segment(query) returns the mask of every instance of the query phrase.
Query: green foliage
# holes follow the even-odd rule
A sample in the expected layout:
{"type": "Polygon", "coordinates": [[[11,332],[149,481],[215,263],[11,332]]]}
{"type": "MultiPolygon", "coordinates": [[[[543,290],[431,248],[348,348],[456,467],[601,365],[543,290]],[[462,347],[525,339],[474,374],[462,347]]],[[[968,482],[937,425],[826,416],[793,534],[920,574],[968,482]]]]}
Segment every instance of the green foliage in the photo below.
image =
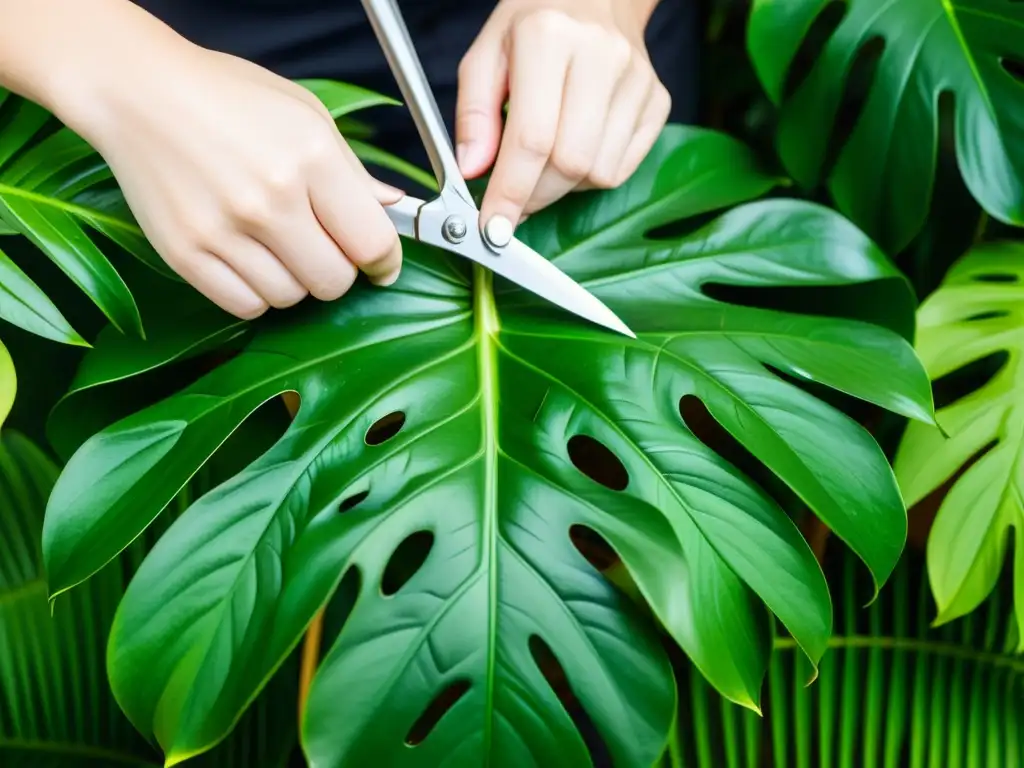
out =
{"type": "MultiPolygon", "coordinates": [[[[530,220],[522,236],[611,305],[640,335],[635,343],[577,323],[542,302],[436,251],[407,244],[404,277],[389,291],[362,285],[341,303],[307,307],[261,324],[241,353],[171,397],[114,423],[80,445],[51,497],[43,539],[51,588],[56,595],[90,576],[148,526],[213,451],[261,404],[292,390],[303,400],[295,421],[272,449],[198,501],[163,536],[128,588],[110,639],[110,676],[117,699],[139,729],[159,742],[173,762],[217,744],[347,575],[355,605],[315,677],[303,730],[304,748],[314,764],[382,760],[422,766],[457,761],[511,765],[587,762],[597,749],[549,682],[556,668],[617,765],[646,765],[658,757],[675,702],[666,660],[649,619],[587,564],[572,535],[589,529],[611,544],[658,621],[723,695],[756,708],[770,644],[767,605],[815,665],[826,647],[832,623],[829,595],[817,563],[791,520],[757,485],[695,437],[679,413],[683,396],[699,397],[716,420],[856,550],[879,585],[895,566],[905,535],[905,512],[892,472],[877,445],[860,425],[782,377],[814,382],[914,418],[930,418],[928,381],[903,336],[914,307],[905,283],[883,254],[854,227],[823,207],[794,200],[755,200],[775,184],[740,144],[712,131],[672,128],[628,185],[612,193],[581,196],[530,220]],[[857,294],[853,317],[814,316],[757,306],[746,293],[784,287],[847,286],[857,294]],[[428,738],[411,750],[420,717],[449,695],[428,738]],[[692,232],[676,222],[730,208],[692,232]],[[353,703],[339,719],[338,701],[353,703]]],[[[97,383],[130,375],[134,357],[126,341],[118,353],[96,348],[87,379],[97,383]]],[[[164,360],[195,343],[153,341],[164,360]]]]}
{"type": "MultiPolygon", "coordinates": [[[[1008,545],[1014,541],[1018,584],[1024,577],[1024,485],[1024,276],[1024,244],[1006,242],[980,245],[952,267],[940,288],[920,307],[918,349],[932,379],[949,381],[953,375],[970,376],[951,401],[937,412],[939,428],[910,424],[894,463],[908,503],[913,505],[954,479],[940,506],[928,544],[928,570],[938,607],[937,622],[945,622],[974,610],[991,592],[1001,572],[1008,545]]],[[[1017,619],[1024,620],[1024,593],[1017,596],[1017,619]]]]}
{"type": "MultiPolygon", "coordinates": [[[[50,615],[40,549],[40,536],[46,499],[58,474],[58,465],[17,432],[0,432],[0,740],[0,764],[7,768],[106,768],[119,765],[157,768],[162,762],[158,754],[127,721],[110,691],[105,674],[105,649],[113,618],[125,586],[144,555],[148,540],[141,540],[79,589],[57,599],[50,615]]],[[[296,747],[297,668],[290,659],[223,744],[191,764],[201,768],[285,768],[296,747]]],[[[209,472],[193,481],[187,492],[175,500],[172,516],[187,504],[188,494],[203,490],[209,472]]],[[[213,476],[222,468],[215,463],[213,476]]]]}
{"type": "Polygon", "coordinates": [[[895,252],[905,247],[922,226],[932,201],[941,94],[952,96],[955,149],[961,174],[974,197],[994,219],[1018,225],[1024,224],[1024,151],[1018,137],[1024,128],[1024,87],[1013,71],[1014,56],[1024,56],[1024,6],[1010,0],[893,0],[881,4],[876,0],[853,0],[841,6],[845,13],[813,62],[802,61],[809,30],[832,0],[753,0],[748,39],[749,52],[766,91],[781,107],[776,139],[779,153],[789,172],[803,185],[815,185],[827,174],[829,189],[840,211],[895,252]],[[847,126],[836,122],[847,92],[864,62],[875,62],[862,108],[850,120],[852,125],[832,164],[829,143],[837,132],[847,133],[847,126]]]}
{"type": "Polygon", "coordinates": [[[935,609],[915,551],[904,557],[878,601],[861,610],[864,596],[853,556],[837,546],[825,561],[826,571],[843,608],[815,685],[806,686],[793,642],[784,636],[777,639],[766,686],[766,706],[764,719],[721,699],[697,674],[682,673],[679,720],[671,752],[662,763],[667,768],[925,768],[931,766],[1013,766],[1024,764],[1024,740],[1018,730],[1024,711],[1024,662],[1016,653],[1019,635],[1011,604],[1013,573],[1004,570],[1000,585],[976,613],[937,629],[928,625],[935,609]]]}
{"type": "Polygon", "coordinates": [[[17,386],[14,366],[7,349],[0,342],[0,426],[2,426],[13,405],[17,386]]]}

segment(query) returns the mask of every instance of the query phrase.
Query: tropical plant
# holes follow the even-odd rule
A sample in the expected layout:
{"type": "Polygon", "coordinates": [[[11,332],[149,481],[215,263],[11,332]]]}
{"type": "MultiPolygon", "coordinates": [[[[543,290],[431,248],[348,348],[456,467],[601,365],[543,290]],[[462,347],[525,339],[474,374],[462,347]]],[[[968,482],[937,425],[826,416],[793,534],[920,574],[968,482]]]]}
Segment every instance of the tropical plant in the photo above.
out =
{"type": "MultiPolygon", "coordinates": [[[[748,3],[719,0],[707,22],[711,78],[703,108],[711,127],[669,126],[639,172],[619,191],[578,194],[529,219],[519,235],[610,304],[639,334],[635,342],[604,333],[437,251],[407,243],[404,276],[389,290],[361,284],[340,303],[310,304],[250,323],[233,320],[169,274],[145,243],[99,157],[34,106],[6,96],[0,107],[0,317],[66,346],[60,374],[0,328],[24,383],[11,420],[43,434],[39,405],[53,406],[44,431],[61,471],[19,437],[14,487],[36,472],[30,512],[0,509],[0,531],[18,531],[27,566],[0,586],[38,579],[42,556],[55,616],[45,636],[41,602],[27,619],[0,593],[0,636],[17,638],[0,665],[0,742],[68,743],[171,763],[466,765],[768,766],[1016,764],[1021,595],[1019,563],[1004,563],[1009,537],[1019,540],[1019,334],[1024,200],[1018,139],[1024,9],[1008,0],[748,3]],[[64,650],[80,601],[104,601],[74,650],[64,650]],[[62,709],[51,694],[72,662],[87,681],[62,709]],[[76,293],[61,291],[23,243],[27,241],[74,279],[76,293]],[[110,716],[87,732],[74,705],[86,696],[110,716]],[[66,380],[59,403],[36,383],[66,380]],[[29,674],[46,681],[22,708],[29,674]],[[83,291],[108,322],[82,312],[83,291]],[[927,579],[922,578],[916,548],[927,547],[927,579]],[[929,376],[940,405],[934,425],[929,376]]],[[[355,110],[394,104],[376,94],[323,80],[308,82],[361,156],[429,186],[427,174],[372,147],[372,129],[355,110]]],[[[0,346],[0,421],[15,393],[13,366],[0,346]]]]}

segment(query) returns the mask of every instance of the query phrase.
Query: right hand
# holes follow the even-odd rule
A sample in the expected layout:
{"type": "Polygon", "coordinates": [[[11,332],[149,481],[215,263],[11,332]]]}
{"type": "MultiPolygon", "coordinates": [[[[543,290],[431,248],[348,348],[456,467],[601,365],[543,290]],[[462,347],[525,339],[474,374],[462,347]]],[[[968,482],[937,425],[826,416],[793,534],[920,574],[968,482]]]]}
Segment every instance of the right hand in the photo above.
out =
{"type": "Polygon", "coordinates": [[[397,202],[403,194],[372,179],[343,139],[323,104],[306,89],[247,61],[177,40],[159,44],[123,72],[104,72],[102,88],[92,89],[77,121],[66,121],[106,159],[145,235],[170,268],[225,311],[244,319],[256,318],[270,308],[290,307],[309,294],[321,300],[337,299],[351,287],[360,269],[378,286],[395,282],[402,262],[398,234],[381,205],[397,202]]]}

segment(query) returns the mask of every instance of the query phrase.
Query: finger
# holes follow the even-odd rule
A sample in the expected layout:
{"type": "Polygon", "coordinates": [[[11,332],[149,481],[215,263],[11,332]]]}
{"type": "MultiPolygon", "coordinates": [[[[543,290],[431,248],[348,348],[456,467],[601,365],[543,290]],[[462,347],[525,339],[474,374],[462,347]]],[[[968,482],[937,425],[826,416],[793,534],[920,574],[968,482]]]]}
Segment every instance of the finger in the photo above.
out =
{"type": "Polygon", "coordinates": [[[389,205],[397,202],[405,196],[405,192],[393,186],[380,181],[372,176],[341,134],[337,133],[337,140],[340,149],[348,166],[369,185],[374,196],[382,205],[389,205]]]}
{"type": "Polygon", "coordinates": [[[604,133],[596,158],[585,182],[588,188],[614,188],[623,181],[618,174],[623,160],[643,118],[647,103],[657,82],[648,63],[638,56],[630,66],[627,74],[621,80],[612,99],[604,133]]]}
{"type": "Polygon", "coordinates": [[[481,207],[481,221],[487,227],[494,217],[501,217],[507,222],[517,222],[546,166],[557,137],[565,80],[570,58],[570,46],[557,40],[557,29],[549,32],[541,25],[549,24],[550,14],[537,15],[523,22],[513,35],[509,75],[510,88],[508,118],[495,165],[481,207]]]}
{"type": "Polygon", "coordinates": [[[653,147],[666,123],[671,109],[671,96],[661,83],[657,83],[653,88],[642,115],[638,127],[623,156],[617,172],[618,185],[629,179],[653,147]]]}
{"type": "Polygon", "coordinates": [[[508,64],[499,38],[493,34],[478,39],[459,64],[455,127],[456,139],[456,158],[465,178],[475,178],[487,170],[493,162],[500,142],[502,125],[502,107],[507,92],[508,64]]]}
{"type": "Polygon", "coordinates": [[[364,272],[376,285],[389,285],[397,280],[401,267],[401,243],[393,224],[375,196],[379,191],[370,181],[369,175],[353,155],[351,161],[343,151],[336,162],[322,164],[311,172],[309,195],[313,212],[327,234],[355,267],[364,272]]]}
{"type": "Polygon", "coordinates": [[[181,258],[168,260],[168,264],[186,281],[207,298],[226,312],[242,319],[250,320],[260,316],[269,308],[268,303],[231,267],[213,254],[203,251],[194,251],[181,258]]]}
{"type": "Polygon", "coordinates": [[[612,99],[629,65],[632,55],[632,48],[624,41],[619,45],[591,45],[577,52],[569,66],[556,142],[549,162],[524,210],[529,214],[546,207],[574,189],[582,180],[587,178],[597,158],[606,129],[612,99]]]}
{"type": "Polygon", "coordinates": [[[266,246],[246,235],[241,235],[231,245],[218,252],[220,259],[227,264],[257,293],[272,307],[279,308],[291,307],[306,297],[308,291],[290,271],[266,246]]]}
{"type": "Polygon", "coordinates": [[[312,296],[323,301],[330,301],[340,298],[350,289],[357,277],[358,270],[334,240],[325,230],[308,205],[304,211],[297,212],[282,220],[281,225],[273,231],[262,235],[262,242],[291,272],[312,296]]]}

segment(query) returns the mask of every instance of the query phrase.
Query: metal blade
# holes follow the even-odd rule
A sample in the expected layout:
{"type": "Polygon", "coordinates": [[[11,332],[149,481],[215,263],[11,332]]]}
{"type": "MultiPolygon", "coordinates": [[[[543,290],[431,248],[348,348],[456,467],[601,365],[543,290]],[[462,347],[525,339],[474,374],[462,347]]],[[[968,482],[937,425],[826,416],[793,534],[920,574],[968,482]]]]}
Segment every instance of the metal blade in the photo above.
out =
{"type": "Polygon", "coordinates": [[[490,254],[474,260],[496,273],[539,296],[583,318],[632,338],[636,338],[635,333],[610,309],[594,295],[536,252],[514,237],[511,242],[500,251],[500,255],[490,254]]]}

